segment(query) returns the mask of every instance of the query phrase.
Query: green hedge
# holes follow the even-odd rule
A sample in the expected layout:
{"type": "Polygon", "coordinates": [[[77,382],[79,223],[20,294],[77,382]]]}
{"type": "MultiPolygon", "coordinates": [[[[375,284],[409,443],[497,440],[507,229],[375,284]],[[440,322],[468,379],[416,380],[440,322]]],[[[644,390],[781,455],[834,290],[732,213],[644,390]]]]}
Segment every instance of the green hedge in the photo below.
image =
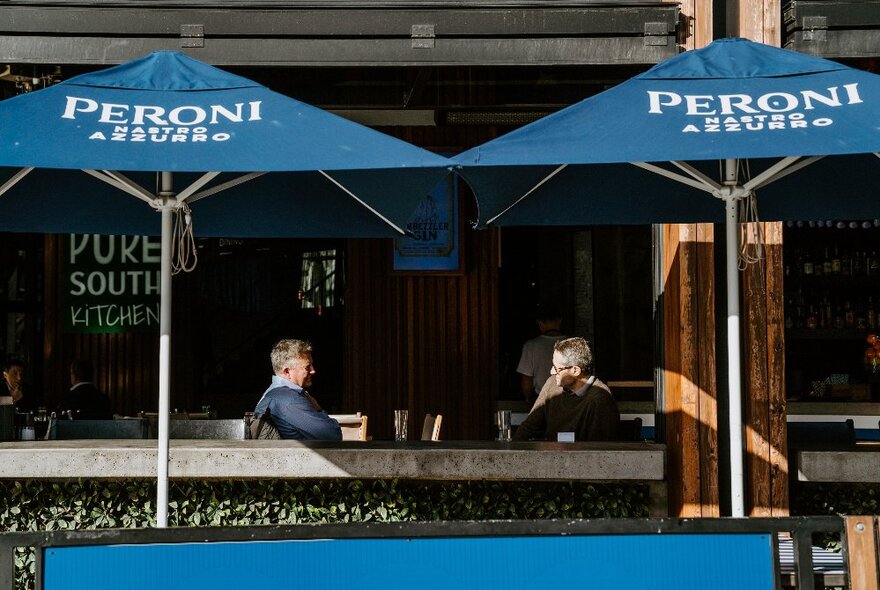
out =
{"type": "Polygon", "coordinates": [[[792,514],[800,516],[821,515],[875,515],[880,514],[880,484],[832,483],[808,483],[800,482],[792,489],[792,514]]]}
{"type": "MultiPolygon", "coordinates": [[[[410,521],[633,517],[648,517],[648,486],[639,484],[616,485],[575,482],[432,482],[401,480],[259,480],[255,481],[198,481],[172,482],[170,486],[169,525],[174,526],[217,526],[378,521],[383,522],[410,521]]],[[[113,528],[136,528],[152,526],[155,522],[155,480],[106,481],[30,481],[0,481],[0,531],[113,528]]],[[[33,553],[22,549],[16,555],[18,588],[33,588],[33,553]]]]}
{"type": "MultiPolygon", "coordinates": [[[[880,515],[880,484],[832,483],[815,483],[799,482],[791,489],[791,516],[843,515],[880,515]]],[[[814,542],[830,550],[841,551],[842,542],[839,534],[824,534],[815,536],[814,542]]]]}

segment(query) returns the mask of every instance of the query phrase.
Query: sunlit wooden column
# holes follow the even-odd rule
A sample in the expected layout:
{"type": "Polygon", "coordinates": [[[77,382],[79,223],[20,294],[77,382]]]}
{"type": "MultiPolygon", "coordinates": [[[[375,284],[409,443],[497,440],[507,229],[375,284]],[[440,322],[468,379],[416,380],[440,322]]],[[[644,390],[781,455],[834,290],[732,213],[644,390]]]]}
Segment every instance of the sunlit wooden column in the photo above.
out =
{"type": "MultiPolygon", "coordinates": [[[[663,387],[660,393],[666,429],[669,509],[670,516],[697,517],[714,517],[720,515],[718,481],[718,432],[715,353],[715,328],[714,229],[711,224],[690,224],[686,225],[664,225],[661,230],[662,274],[663,358],[663,387]]],[[[712,39],[713,6],[711,0],[684,0],[680,3],[681,17],[678,39],[680,50],[690,50],[706,46],[712,39]]]]}
{"type": "Polygon", "coordinates": [[[663,277],[662,309],[663,313],[663,406],[668,450],[667,460],[669,516],[696,517],[719,517],[717,408],[716,389],[714,295],[714,232],[712,224],[662,225],[663,277]]]}
{"type": "Polygon", "coordinates": [[[784,338],[782,238],[782,225],[777,223],[747,223],[743,232],[749,253],[756,254],[754,246],[761,242],[763,251],[762,261],[747,266],[743,274],[744,380],[743,415],[745,426],[745,491],[746,513],[751,516],[783,516],[788,514],[788,471],[786,447],[786,419],[784,369],[784,338]]]}

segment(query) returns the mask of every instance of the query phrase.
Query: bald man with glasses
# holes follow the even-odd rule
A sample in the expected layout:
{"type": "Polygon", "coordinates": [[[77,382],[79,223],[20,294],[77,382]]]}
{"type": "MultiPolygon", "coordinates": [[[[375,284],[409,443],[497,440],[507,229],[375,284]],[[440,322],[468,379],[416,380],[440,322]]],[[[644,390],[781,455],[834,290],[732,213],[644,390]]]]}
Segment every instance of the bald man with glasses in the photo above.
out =
{"type": "Polygon", "coordinates": [[[519,426],[513,438],[517,441],[540,440],[609,441],[617,440],[620,417],[618,408],[609,388],[592,374],[593,356],[588,344],[584,338],[568,338],[555,343],[551,371],[557,386],[563,390],[555,395],[542,396],[536,403],[526,420],[519,426]]]}

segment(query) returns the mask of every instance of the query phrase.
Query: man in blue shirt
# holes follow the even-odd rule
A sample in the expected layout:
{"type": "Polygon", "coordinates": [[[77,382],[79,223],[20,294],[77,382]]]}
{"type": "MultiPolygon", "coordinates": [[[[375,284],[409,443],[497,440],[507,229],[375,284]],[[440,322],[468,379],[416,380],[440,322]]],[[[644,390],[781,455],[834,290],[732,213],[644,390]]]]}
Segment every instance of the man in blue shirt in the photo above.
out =
{"type": "Polygon", "coordinates": [[[302,340],[287,339],[279,342],[274,346],[270,356],[274,373],[271,384],[259,401],[254,411],[255,416],[259,418],[268,410],[272,419],[282,438],[297,440],[325,440],[338,441],[342,439],[341,429],[337,421],[330,417],[322,410],[317,402],[305,389],[312,385],[312,377],[316,372],[313,364],[311,343],[302,340]]]}

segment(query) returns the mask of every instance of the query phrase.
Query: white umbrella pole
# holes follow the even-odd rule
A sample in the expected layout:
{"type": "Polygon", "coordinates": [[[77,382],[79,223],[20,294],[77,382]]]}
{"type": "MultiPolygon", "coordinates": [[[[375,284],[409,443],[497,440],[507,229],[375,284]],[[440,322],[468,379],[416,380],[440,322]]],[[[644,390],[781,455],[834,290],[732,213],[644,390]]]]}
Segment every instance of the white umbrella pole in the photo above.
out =
{"type": "Polygon", "coordinates": [[[171,296],[172,279],[171,262],[173,219],[173,209],[169,203],[173,189],[171,173],[163,172],[161,176],[161,190],[160,195],[164,201],[161,210],[161,238],[160,323],[159,361],[158,447],[156,519],[156,527],[165,528],[168,524],[168,475],[169,451],[170,378],[171,296]]]}
{"type": "MultiPolygon", "coordinates": [[[[726,208],[726,268],[727,290],[727,327],[729,410],[729,440],[731,511],[732,517],[744,517],[744,479],[741,374],[740,341],[739,270],[738,264],[739,242],[738,197],[725,198],[726,208]]],[[[728,158],[725,162],[725,185],[736,186],[736,176],[737,160],[728,158]]]]}

